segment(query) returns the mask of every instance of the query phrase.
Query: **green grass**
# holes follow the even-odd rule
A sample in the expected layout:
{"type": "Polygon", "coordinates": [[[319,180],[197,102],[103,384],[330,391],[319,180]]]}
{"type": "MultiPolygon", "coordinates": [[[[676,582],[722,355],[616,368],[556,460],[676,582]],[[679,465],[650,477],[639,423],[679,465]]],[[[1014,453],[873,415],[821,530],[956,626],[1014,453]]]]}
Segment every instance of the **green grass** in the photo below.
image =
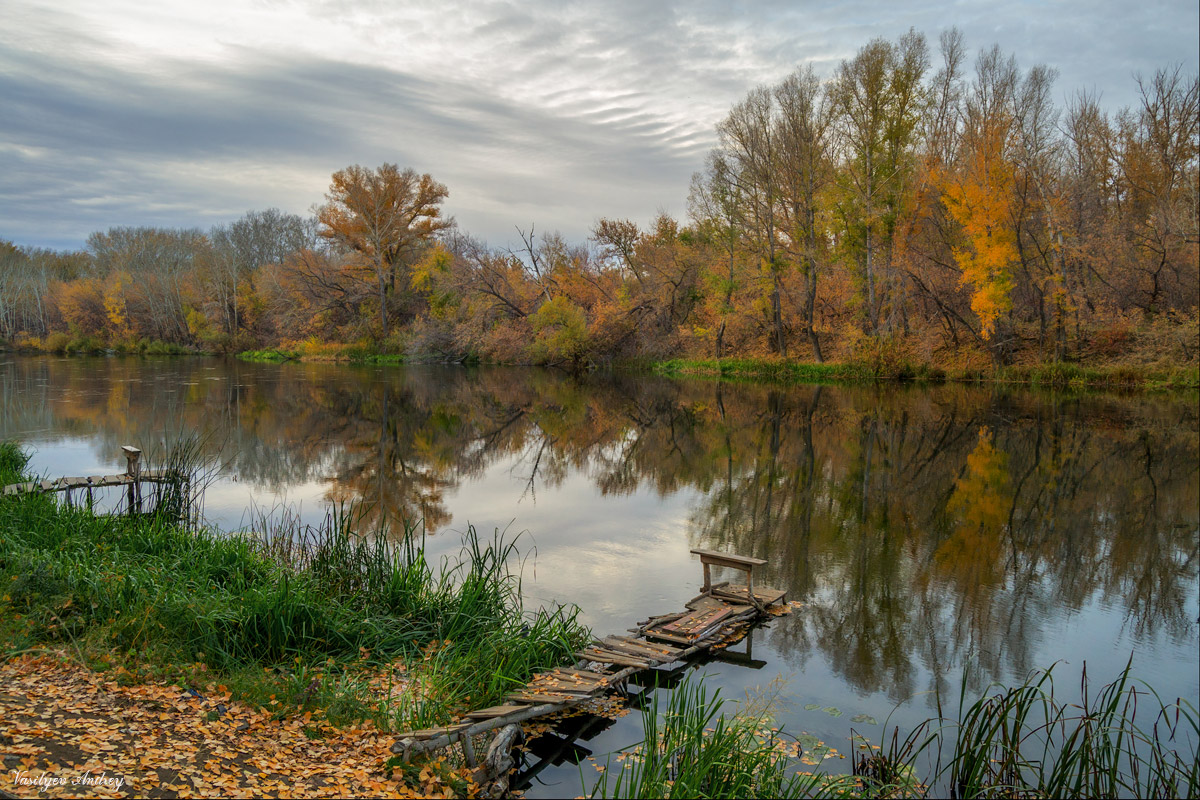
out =
{"type": "Polygon", "coordinates": [[[928,367],[904,364],[886,369],[859,362],[833,363],[821,363],[760,359],[725,358],[721,359],[675,359],[654,364],[651,368],[656,372],[667,375],[691,375],[736,380],[815,384],[874,382],[881,379],[935,381],[943,379],[944,375],[928,367]]]}
{"type": "Polygon", "coordinates": [[[1184,700],[1165,704],[1151,688],[1133,679],[1130,661],[1114,681],[1091,696],[1085,666],[1080,702],[1064,702],[1056,696],[1052,669],[1036,674],[1019,687],[1003,688],[966,706],[964,693],[954,731],[950,760],[939,776],[961,797],[1039,796],[1044,797],[1195,797],[1200,795],[1200,761],[1197,749],[1200,730],[1196,709],[1184,700]]]}
{"type": "Polygon", "coordinates": [[[961,797],[1200,797],[1200,761],[1197,757],[1200,725],[1196,710],[1187,701],[1163,702],[1150,688],[1134,680],[1128,663],[1114,681],[1092,696],[1085,668],[1079,702],[1066,702],[1057,697],[1051,669],[1035,674],[1015,688],[996,685],[970,704],[963,689],[957,719],[929,719],[902,739],[895,730],[886,752],[857,739],[852,776],[805,772],[787,734],[773,727],[765,711],[726,718],[719,693],[709,696],[702,681],[687,680],[671,694],[664,711],[658,694],[643,711],[644,740],[606,765],[591,795],[608,798],[693,797],[961,797]]]}
{"type": "MultiPolygon", "coordinates": [[[[217,677],[243,699],[263,705],[321,706],[334,719],[369,718],[386,727],[422,727],[447,722],[455,712],[491,704],[539,670],[566,663],[589,633],[576,621],[577,609],[559,608],[528,613],[522,608],[515,542],[481,539],[470,529],[458,561],[429,565],[420,535],[409,529],[396,539],[355,534],[353,510],[336,510],[317,528],[290,525],[268,532],[228,536],[203,529],[188,529],[168,516],[104,516],[69,507],[46,495],[0,497],[0,611],[7,655],[38,645],[66,647],[97,667],[119,666],[147,677],[195,680],[198,672],[217,677]],[[398,663],[405,665],[404,677],[422,687],[396,703],[380,704],[378,679],[398,663]]],[[[19,481],[26,462],[18,446],[0,444],[0,480],[19,481]]]]}
{"type": "Polygon", "coordinates": [[[327,345],[305,346],[300,350],[270,349],[240,352],[236,357],[242,360],[254,362],[313,361],[329,361],[362,364],[401,364],[407,360],[403,354],[376,352],[364,345],[349,344],[343,345],[327,345]]]}
{"type": "Polygon", "coordinates": [[[237,354],[236,357],[241,360],[253,362],[280,362],[292,360],[299,360],[300,356],[299,352],[276,349],[275,348],[262,350],[244,351],[237,354]]]}
{"type": "Polygon", "coordinates": [[[592,797],[615,798],[780,798],[826,796],[850,796],[859,783],[849,776],[829,776],[798,772],[789,751],[792,743],[772,728],[765,709],[751,715],[727,716],[719,691],[709,694],[703,679],[697,680],[690,676],[669,694],[665,707],[658,692],[642,710],[644,741],[606,764],[592,790],[592,797]]]}
{"type": "Polygon", "coordinates": [[[651,364],[650,369],[658,374],[709,377],[735,381],[759,381],[792,384],[868,383],[885,380],[937,383],[946,382],[1020,384],[1055,390],[1138,390],[1142,391],[1195,390],[1200,387],[1200,367],[1083,367],[1075,364],[1059,362],[1027,367],[1005,367],[993,370],[968,370],[948,371],[926,364],[917,364],[902,360],[882,360],[833,363],[814,363],[782,360],[726,358],[722,359],[675,359],[651,364]]]}

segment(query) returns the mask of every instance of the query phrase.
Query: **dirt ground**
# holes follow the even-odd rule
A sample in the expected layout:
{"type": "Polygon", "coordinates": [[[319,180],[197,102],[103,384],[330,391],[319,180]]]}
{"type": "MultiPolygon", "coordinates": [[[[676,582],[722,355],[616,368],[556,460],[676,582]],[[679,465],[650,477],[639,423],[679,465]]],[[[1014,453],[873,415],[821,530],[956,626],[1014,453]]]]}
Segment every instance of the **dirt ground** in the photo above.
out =
{"type": "Polygon", "coordinates": [[[22,656],[0,664],[0,797],[326,797],[455,797],[455,793],[432,768],[421,771],[419,792],[384,771],[393,738],[372,728],[331,728],[304,716],[277,721],[267,712],[232,701],[223,687],[207,687],[203,693],[157,682],[122,686],[108,673],[97,673],[52,654],[22,656]]]}

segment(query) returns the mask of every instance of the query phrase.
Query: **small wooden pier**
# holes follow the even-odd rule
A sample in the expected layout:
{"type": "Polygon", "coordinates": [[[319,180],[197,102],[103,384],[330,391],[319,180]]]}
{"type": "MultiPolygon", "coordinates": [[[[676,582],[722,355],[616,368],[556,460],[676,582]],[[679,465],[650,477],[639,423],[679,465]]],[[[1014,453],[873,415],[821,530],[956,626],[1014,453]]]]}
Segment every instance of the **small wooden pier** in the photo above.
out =
{"type": "Polygon", "coordinates": [[[477,766],[472,737],[499,728],[563,711],[601,696],[617,688],[639,672],[697,657],[718,645],[727,645],[742,639],[752,623],[769,615],[772,607],[785,602],[785,591],[753,586],[752,568],[765,564],[765,560],[697,549],[690,551],[700,557],[704,570],[704,591],[686,603],[682,611],[650,617],[628,631],[629,635],[602,636],[575,654],[579,659],[571,668],[560,668],[537,674],[526,685],[506,696],[503,704],[468,712],[459,723],[437,728],[399,733],[392,749],[407,761],[414,755],[460,743],[468,767],[477,766]],[[712,583],[711,566],[731,567],[746,572],[746,584],[712,583]]]}
{"type": "Polygon", "coordinates": [[[99,476],[65,477],[52,480],[32,481],[7,485],[0,489],[0,496],[4,496],[28,493],[41,493],[66,492],[68,504],[75,505],[74,494],[77,490],[85,493],[88,508],[92,508],[94,503],[94,489],[123,486],[127,488],[127,510],[131,513],[141,513],[144,496],[142,484],[170,485],[179,486],[185,480],[174,470],[154,471],[141,469],[142,449],[127,445],[121,447],[127,468],[125,473],[99,476]]]}

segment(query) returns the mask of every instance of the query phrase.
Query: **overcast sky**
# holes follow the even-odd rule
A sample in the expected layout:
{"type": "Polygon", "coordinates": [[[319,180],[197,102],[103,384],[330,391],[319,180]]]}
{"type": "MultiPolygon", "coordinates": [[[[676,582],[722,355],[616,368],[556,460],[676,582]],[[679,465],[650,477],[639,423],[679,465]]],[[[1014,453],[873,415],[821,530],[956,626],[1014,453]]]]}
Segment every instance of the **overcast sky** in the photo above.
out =
{"type": "Polygon", "coordinates": [[[211,226],[269,206],[304,215],[323,198],[331,173],[348,165],[393,162],[432,174],[451,189],[446,209],[464,229],[499,246],[515,241],[515,224],[582,240],[598,216],[629,217],[644,225],[659,207],[682,216],[689,182],[714,141],[713,127],[752,86],[781,79],[796,66],[810,61],[823,76],[874,36],[894,39],[912,26],[927,35],[935,55],[939,31],[957,24],[972,54],[997,42],[1025,69],[1041,61],[1060,70],[1055,94],[1060,102],[1080,88],[1098,91],[1110,109],[1135,102],[1134,74],[1177,62],[1196,72],[1200,23],[1195,0],[1003,0],[944,2],[586,2],[343,2],[339,0],[158,0],[4,0],[0,38],[0,238],[26,245],[78,248],[90,232],[118,225],[211,226]]]}

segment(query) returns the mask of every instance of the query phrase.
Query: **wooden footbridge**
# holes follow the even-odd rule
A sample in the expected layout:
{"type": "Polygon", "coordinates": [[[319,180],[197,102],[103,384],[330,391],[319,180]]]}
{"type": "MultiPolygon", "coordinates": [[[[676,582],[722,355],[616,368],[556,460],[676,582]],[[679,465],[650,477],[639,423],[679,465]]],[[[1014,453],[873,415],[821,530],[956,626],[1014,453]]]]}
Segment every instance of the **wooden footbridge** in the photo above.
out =
{"type": "Polygon", "coordinates": [[[718,645],[728,645],[742,638],[751,623],[769,614],[771,608],[784,602],[785,591],[754,586],[752,568],[765,564],[765,560],[698,549],[690,551],[700,557],[704,571],[703,592],[686,603],[683,611],[651,617],[628,631],[631,635],[616,635],[600,637],[576,654],[579,660],[571,667],[555,669],[536,675],[524,686],[506,696],[504,704],[469,712],[455,725],[400,733],[392,749],[407,761],[414,755],[460,743],[468,767],[477,766],[472,737],[498,728],[567,710],[608,693],[641,671],[693,658],[718,645]],[[711,566],[733,567],[746,573],[746,584],[712,583],[711,566]]]}
{"type": "Polygon", "coordinates": [[[0,496],[30,493],[50,493],[66,491],[68,504],[74,505],[74,492],[84,492],[89,509],[94,505],[94,491],[101,488],[114,487],[126,487],[127,497],[127,509],[130,513],[141,512],[143,503],[142,484],[180,485],[184,480],[177,471],[171,470],[158,471],[142,470],[140,460],[142,452],[139,448],[126,445],[121,448],[127,466],[126,473],[100,476],[66,477],[50,480],[32,481],[7,485],[0,489],[0,496]]]}

